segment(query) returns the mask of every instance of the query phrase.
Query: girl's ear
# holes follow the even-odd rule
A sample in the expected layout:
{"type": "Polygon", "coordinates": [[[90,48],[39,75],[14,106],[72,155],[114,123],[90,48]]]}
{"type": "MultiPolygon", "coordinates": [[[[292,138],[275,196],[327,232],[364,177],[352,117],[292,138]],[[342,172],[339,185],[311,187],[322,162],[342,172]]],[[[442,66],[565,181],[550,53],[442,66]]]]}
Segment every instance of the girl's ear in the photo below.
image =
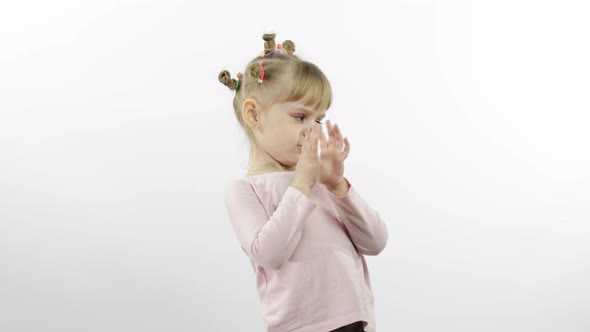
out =
{"type": "Polygon", "coordinates": [[[260,123],[260,109],[259,105],[256,100],[252,98],[248,98],[243,102],[242,107],[241,114],[244,121],[248,127],[252,129],[257,127],[260,123]]]}

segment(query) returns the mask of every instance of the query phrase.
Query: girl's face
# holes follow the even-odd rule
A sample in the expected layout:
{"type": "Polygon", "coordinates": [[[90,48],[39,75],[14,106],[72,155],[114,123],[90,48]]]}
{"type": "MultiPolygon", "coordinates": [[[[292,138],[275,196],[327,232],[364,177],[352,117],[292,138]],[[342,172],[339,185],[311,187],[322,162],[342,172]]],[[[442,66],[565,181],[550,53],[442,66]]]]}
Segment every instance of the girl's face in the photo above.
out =
{"type": "Polygon", "coordinates": [[[301,153],[301,145],[303,144],[306,130],[314,125],[319,125],[320,121],[325,117],[326,111],[316,110],[306,107],[302,101],[296,102],[286,102],[274,104],[266,112],[262,113],[260,125],[254,129],[254,134],[260,146],[264,151],[257,151],[252,163],[252,168],[262,171],[273,171],[294,170],[301,153]]]}

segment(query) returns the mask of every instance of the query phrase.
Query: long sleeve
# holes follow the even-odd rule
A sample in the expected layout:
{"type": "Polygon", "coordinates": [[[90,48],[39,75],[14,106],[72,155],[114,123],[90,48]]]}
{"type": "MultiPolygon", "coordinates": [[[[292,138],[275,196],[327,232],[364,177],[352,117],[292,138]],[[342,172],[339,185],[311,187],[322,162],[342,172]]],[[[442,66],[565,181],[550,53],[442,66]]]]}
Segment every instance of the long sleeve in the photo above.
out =
{"type": "Polygon", "coordinates": [[[238,180],[228,183],[224,195],[225,203],[229,219],[244,251],[255,263],[268,269],[280,269],[290,258],[298,244],[301,236],[303,226],[307,218],[316,207],[315,203],[300,191],[290,185],[285,192],[275,211],[269,217],[250,183],[238,180]]]}
{"type": "Polygon", "coordinates": [[[378,255],[384,248],[388,240],[388,233],[386,225],[384,221],[375,210],[371,208],[368,204],[355,189],[355,187],[349,185],[347,196],[339,197],[329,191],[329,196],[336,206],[338,211],[339,217],[349,233],[351,239],[361,254],[368,255],[378,255]]]}

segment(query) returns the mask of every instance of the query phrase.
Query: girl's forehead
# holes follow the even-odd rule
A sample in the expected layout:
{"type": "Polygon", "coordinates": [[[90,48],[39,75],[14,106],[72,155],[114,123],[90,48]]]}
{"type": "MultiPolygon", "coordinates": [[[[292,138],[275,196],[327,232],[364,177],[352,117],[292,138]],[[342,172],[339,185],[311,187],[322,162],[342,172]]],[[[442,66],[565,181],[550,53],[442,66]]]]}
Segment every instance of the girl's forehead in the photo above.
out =
{"type": "Polygon", "coordinates": [[[300,113],[305,114],[311,116],[316,116],[322,118],[326,116],[327,110],[323,110],[315,109],[312,107],[307,106],[301,101],[289,101],[287,102],[283,102],[276,105],[282,112],[289,113],[300,113]]]}
{"type": "Polygon", "coordinates": [[[278,105],[280,105],[279,107],[287,111],[299,111],[310,114],[325,115],[325,114],[328,110],[322,111],[309,106],[306,106],[304,102],[302,101],[290,101],[288,102],[283,102],[278,105]]]}

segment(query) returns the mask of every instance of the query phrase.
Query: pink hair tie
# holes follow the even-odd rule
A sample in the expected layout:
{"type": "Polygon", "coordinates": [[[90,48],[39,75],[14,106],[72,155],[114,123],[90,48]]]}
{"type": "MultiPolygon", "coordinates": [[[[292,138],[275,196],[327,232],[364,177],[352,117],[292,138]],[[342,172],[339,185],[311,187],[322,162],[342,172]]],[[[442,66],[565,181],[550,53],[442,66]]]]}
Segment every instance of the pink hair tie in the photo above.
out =
{"type": "Polygon", "coordinates": [[[260,76],[258,80],[258,83],[263,83],[264,75],[265,73],[262,61],[258,61],[259,67],[260,65],[261,71],[260,76]]]}

